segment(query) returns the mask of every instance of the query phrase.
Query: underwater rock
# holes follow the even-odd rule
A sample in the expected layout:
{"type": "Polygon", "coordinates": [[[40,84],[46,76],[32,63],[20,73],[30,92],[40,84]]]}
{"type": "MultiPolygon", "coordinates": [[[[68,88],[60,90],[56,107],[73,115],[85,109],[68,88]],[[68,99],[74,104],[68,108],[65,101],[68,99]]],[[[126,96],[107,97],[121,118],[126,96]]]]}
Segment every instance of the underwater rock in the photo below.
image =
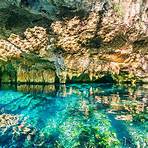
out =
{"type": "Polygon", "coordinates": [[[116,120],[121,120],[132,121],[132,115],[120,115],[116,117],[116,120]]]}
{"type": "Polygon", "coordinates": [[[17,115],[5,114],[1,114],[0,117],[0,128],[7,128],[11,126],[14,126],[18,124],[19,118],[17,115]]]}

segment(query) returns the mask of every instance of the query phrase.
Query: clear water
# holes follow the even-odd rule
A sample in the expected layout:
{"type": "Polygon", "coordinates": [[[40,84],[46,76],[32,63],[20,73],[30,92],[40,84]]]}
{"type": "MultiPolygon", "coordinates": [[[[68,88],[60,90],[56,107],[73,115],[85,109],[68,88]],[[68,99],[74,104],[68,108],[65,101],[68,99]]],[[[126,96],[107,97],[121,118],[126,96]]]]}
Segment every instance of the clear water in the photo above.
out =
{"type": "Polygon", "coordinates": [[[70,84],[68,85],[45,85],[47,86],[39,85],[22,85],[13,87],[6,86],[0,89],[0,147],[5,148],[20,148],[25,147],[30,148],[34,147],[61,148],[113,148],[143,148],[148,147],[148,124],[147,120],[148,118],[147,113],[148,89],[148,85],[138,86],[131,86],[129,85],[121,86],[106,84],[70,84]]]}

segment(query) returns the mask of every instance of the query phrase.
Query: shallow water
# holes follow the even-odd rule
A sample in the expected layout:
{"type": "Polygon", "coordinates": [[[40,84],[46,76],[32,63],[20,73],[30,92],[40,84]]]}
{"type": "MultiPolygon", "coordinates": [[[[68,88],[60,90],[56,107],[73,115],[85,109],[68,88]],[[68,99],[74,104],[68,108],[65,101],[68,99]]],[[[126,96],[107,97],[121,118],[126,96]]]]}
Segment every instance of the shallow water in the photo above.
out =
{"type": "Polygon", "coordinates": [[[70,84],[68,85],[31,85],[9,86],[7,85],[1,88],[0,93],[0,147],[16,147],[20,148],[25,147],[73,148],[94,148],[96,147],[101,148],[106,147],[111,148],[117,147],[121,148],[148,147],[148,129],[147,114],[148,106],[147,108],[148,94],[148,85],[139,86],[121,85],[123,86],[106,84],[70,84]]]}

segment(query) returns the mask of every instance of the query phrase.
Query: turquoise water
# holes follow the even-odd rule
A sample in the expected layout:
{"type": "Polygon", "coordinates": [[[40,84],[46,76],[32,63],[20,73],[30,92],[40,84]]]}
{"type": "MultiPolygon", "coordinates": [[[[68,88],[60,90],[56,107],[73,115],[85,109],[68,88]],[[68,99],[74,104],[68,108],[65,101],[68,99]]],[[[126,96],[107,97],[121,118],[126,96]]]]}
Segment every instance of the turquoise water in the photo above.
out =
{"type": "Polygon", "coordinates": [[[123,86],[116,85],[104,84],[71,84],[67,85],[33,85],[5,86],[0,89],[0,147],[5,148],[19,148],[26,147],[33,148],[37,147],[48,148],[115,148],[144,148],[148,146],[148,130],[147,113],[148,89],[148,85],[139,86],[121,85],[123,86]]]}

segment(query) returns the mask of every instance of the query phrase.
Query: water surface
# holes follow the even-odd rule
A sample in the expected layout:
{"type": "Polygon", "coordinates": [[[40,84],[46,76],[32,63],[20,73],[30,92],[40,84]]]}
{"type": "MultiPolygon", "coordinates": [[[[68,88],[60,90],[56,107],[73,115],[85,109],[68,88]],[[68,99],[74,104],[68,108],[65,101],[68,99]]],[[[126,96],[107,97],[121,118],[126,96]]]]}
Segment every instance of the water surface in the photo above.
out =
{"type": "Polygon", "coordinates": [[[148,93],[148,85],[138,86],[102,84],[70,84],[68,85],[31,85],[9,86],[7,85],[1,88],[0,93],[0,147],[8,148],[13,147],[24,147],[71,148],[101,148],[106,147],[110,148],[114,147],[121,148],[147,147],[148,141],[147,105],[148,93]]]}

